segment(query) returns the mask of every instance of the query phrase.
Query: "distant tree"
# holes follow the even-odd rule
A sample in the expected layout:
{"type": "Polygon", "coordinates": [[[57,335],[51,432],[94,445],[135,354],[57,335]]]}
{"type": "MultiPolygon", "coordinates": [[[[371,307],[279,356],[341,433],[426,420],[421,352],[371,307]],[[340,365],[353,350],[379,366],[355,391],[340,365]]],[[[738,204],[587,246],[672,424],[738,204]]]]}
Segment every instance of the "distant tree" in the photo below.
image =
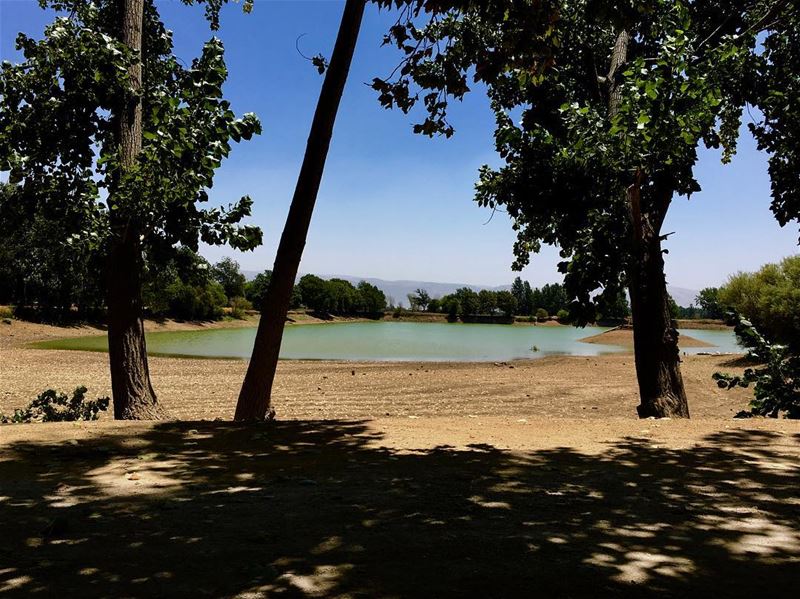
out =
{"type": "MultiPolygon", "coordinates": [[[[48,217],[45,211],[29,207],[23,200],[19,186],[0,182],[0,295],[0,303],[17,305],[18,314],[32,308],[42,317],[48,319],[61,319],[71,316],[73,305],[77,310],[76,316],[84,317],[96,311],[104,305],[105,287],[102,275],[103,258],[88,237],[65,235],[63,224],[48,217]]],[[[92,226],[90,220],[80,214],[75,214],[75,228],[92,226]]]]}
{"type": "MultiPolygon", "coordinates": [[[[426,311],[431,299],[428,293],[425,289],[417,288],[414,294],[416,308],[411,308],[426,311]]],[[[408,300],[411,300],[410,296],[408,300]]]]}
{"type": "Polygon", "coordinates": [[[428,306],[427,311],[435,313],[441,311],[441,304],[440,299],[432,298],[429,302],[428,306]]]}
{"type": "Polygon", "coordinates": [[[498,297],[496,293],[490,290],[483,289],[478,294],[479,313],[490,315],[494,313],[498,306],[498,297]]]}
{"type": "Polygon", "coordinates": [[[357,289],[359,296],[359,311],[369,314],[378,314],[383,312],[386,308],[387,303],[385,293],[374,285],[362,280],[358,285],[357,289]]]}
{"type": "Polygon", "coordinates": [[[800,255],[786,258],[778,264],[767,264],[754,273],[738,273],[730,277],[724,286],[719,290],[718,297],[721,304],[731,308],[748,320],[771,342],[788,344],[796,354],[800,349],[800,255]]]}
{"type": "Polygon", "coordinates": [[[253,280],[249,281],[245,284],[245,291],[244,295],[256,309],[261,310],[268,289],[272,274],[270,270],[266,270],[258,274],[253,280]]]}
{"type": "Polygon", "coordinates": [[[409,309],[412,311],[416,311],[420,309],[417,302],[417,298],[415,294],[413,293],[408,293],[406,296],[408,300],[409,304],[409,309]]]}
{"type": "Polygon", "coordinates": [[[549,318],[549,314],[547,310],[546,309],[539,307],[535,312],[536,319],[540,321],[544,321],[548,319],[549,318]]]}
{"type": "Polygon", "coordinates": [[[465,316],[477,314],[479,310],[479,304],[478,295],[475,291],[468,287],[462,287],[455,291],[454,295],[458,301],[461,310],[460,314],[465,316]]]}
{"type": "Polygon", "coordinates": [[[325,281],[316,275],[306,274],[300,280],[297,286],[299,290],[303,305],[316,312],[326,313],[333,309],[333,302],[325,281]]]}
{"type": "Polygon", "coordinates": [[[522,315],[529,315],[532,313],[534,306],[534,293],[529,282],[525,280],[523,284],[524,292],[524,301],[518,304],[518,313],[522,315]]]}
{"type": "Polygon", "coordinates": [[[442,309],[447,315],[449,321],[455,321],[462,312],[461,304],[455,294],[450,294],[441,298],[441,303],[442,309]]]}
{"type": "Polygon", "coordinates": [[[676,319],[680,317],[680,307],[671,295],[667,294],[668,309],[671,319],[676,319]]]}
{"type": "Polygon", "coordinates": [[[238,262],[229,257],[225,257],[214,265],[211,270],[211,277],[221,285],[229,301],[235,297],[244,297],[245,293],[245,285],[247,281],[245,276],[241,271],[238,262]]]}
{"type": "Polygon", "coordinates": [[[541,288],[538,307],[542,307],[550,314],[555,314],[562,309],[568,308],[568,300],[566,291],[563,285],[558,283],[554,283],[545,285],[541,288]]]}
{"type": "Polygon", "coordinates": [[[503,290],[496,292],[496,301],[497,307],[505,316],[509,317],[513,316],[516,312],[518,304],[517,299],[511,292],[503,290]]]}
{"type": "Polygon", "coordinates": [[[356,288],[347,280],[337,278],[333,278],[325,282],[326,290],[331,302],[331,306],[330,311],[339,314],[348,314],[352,313],[356,310],[358,302],[358,296],[356,288]]]}
{"type": "Polygon", "coordinates": [[[724,310],[719,301],[719,288],[715,287],[708,287],[701,290],[695,298],[697,305],[700,309],[702,318],[719,319],[724,318],[724,310]]]}
{"type": "MultiPolygon", "coordinates": [[[[526,295],[526,289],[521,277],[517,276],[512,283],[511,292],[517,302],[517,305],[522,313],[524,308],[528,307],[528,303],[531,298],[526,295]]],[[[530,285],[528,283],[528,289],[530,289],[530,285]]]]}

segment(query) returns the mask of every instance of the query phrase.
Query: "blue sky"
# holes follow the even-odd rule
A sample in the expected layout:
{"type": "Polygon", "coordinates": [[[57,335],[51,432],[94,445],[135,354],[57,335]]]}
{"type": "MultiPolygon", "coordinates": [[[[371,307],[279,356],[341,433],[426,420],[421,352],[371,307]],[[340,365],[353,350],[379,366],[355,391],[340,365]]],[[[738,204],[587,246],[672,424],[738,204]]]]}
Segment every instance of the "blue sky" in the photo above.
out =
{"type": "MultiPolygon", "coordinates": [[[[409,118],[397,111],[384,111],[365,82],[391,71],[398,55],[379,44],[392,16],[369,5],[340,111],[301,269],[307,272],[492,285],[508,284],[516,274],[510,268],[514,235],[507,217],[499,213],[488,223],[489,212],[472,203],[472,189],[480,164],[497,164],[492,142],[493,122],[483,95],[476,91],[450,113],[457,134],[449,140],[412,135],[409,118]]],[[[322,78],[295,50],[296,38],[304,54],[330,56],[343,4],[337,0],[256,0],[253,12],[246,16],[236,4],[225,8],[218,36],[224,41],[230,74],[225,91],[237,113],[253,111],[262,119],[264,134],[237,146],[218,173],[211,198],[223,204],[248,193],[255,201],[253,221],[264,229],[264,246],[251,253],[240,254],[227,248],[202,248],[211,261],[232,254],[246,270],[270,269],[297,176],[322,78]]],[[[780,228],[769,210],[769,183],[765,159],[745,133],[733,165],[721,166],[717,152],[703,152],[697,171],[703,191],[689,199],[675,198],[664,231],[675,231],[668,241],[667,272],[669,284],[696,289],[723,282],[729,274],[797,253],[797,226],[780,228]]],[[[176,54],[188,64],[211,34],[199,7],[185,7],[176,0],[157,0],[165,22],[175,32],[176,54]]],[[[19,30],[38,37],[52,16],[39,9],[35,0],[0,0],[0,58],[15,61],[14,38],[19,30]]],[[[520,275],[537,285],[558,280],[556,250],[547,247],[520,275]]]]}

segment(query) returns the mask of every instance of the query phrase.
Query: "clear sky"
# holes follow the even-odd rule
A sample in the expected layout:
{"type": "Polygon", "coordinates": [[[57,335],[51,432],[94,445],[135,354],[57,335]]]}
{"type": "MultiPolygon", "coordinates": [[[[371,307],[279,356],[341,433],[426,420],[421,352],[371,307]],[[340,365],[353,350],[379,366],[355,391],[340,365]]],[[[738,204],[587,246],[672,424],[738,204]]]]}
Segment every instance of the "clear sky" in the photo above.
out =
{"type": "MultiPolygon", "coordinates": [[[[393,18],[370,4],[367,9],[348,84],[343,98],[301,270],[307,272],[492,285],[508,284],[516,274],[511,271],[513,235],[508,217],[499,213],[488,223],[489,212],[471,202],[478,166],[497,163],[492,140],[493,121],[483,94],[475,92],[450,112],[457,134],[449,140],[427,138],[411,134],[410,119],[398,111],[383,111],[366,82],[391,71],[398,57],[395,50],[380,47],[382,35],[393,18]]],[[[322,78],[295,49],[296,38],[303,54],[330,56],[343,4],[340,0],[256,0],[253,12],[246,16],[236,4],[224,8],[220,36],[224,42],[230,75],[224,91],[238,114],[254,111],[262,121],[264,134],[234,147],[230,158],[219,171],[210,197],[222,204],[249,193],[255,201],[253,221],[264,229],[264,246],[244,255],[225,248],[202,248],[202,253],[211,260],[232,254],[247,271],[270,268],[296,180],[322,78]]],[[[753,269],[797,252],[798,226],[780,228],[769,210],[770,197],[766,161],[745,131],[734,164],[721,166],[717,152],[703,152],[697,171],[703,190],[690,199],[676,198],[664,229],[677,232],[668,241],[667,274],[670,285],[696,289],[723,282],[730,272],[753,269]]],[[[211,35],[201,8],[184,6],[176,0],[157,0],[167,26],[175,32],[176,54],[188,64],[211,35]]],[[[0,0],[0,59],[18,60],[13,41],[19,30],[38,37],[52,16],[39,9],[35,0],[0,0]]],[[[535,285],[559,280],[556,250],[547,247],[521,275],[535,285]]]]}

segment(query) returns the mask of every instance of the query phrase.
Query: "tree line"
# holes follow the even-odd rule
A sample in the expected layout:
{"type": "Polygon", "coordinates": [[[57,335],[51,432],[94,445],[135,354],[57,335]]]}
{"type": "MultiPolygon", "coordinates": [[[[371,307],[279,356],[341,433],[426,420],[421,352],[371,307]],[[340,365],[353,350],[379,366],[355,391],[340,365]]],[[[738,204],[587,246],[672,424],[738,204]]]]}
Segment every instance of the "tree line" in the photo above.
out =
{"type": "MultiPolygon", "coordinates": [[[[408,295],[410,309],[447,314],[451,320],[476,316],[502,316],[508,318],[519,316],[542,321],[554,316],[561,321],[568,321],[570,317],[570,301],[564,286],[558,283],[546,284],[540,288],[533,288],[529,282],[516,277],[509,290],[484,290],[476,291],[468,287],[463,287],[450,294],[437,298],[432,298],[425,289],[419,289],[408,295]]],[[[627,298],[622,292],[599,318],[606,320],[622,320],[630,314],[627,298]]]]}

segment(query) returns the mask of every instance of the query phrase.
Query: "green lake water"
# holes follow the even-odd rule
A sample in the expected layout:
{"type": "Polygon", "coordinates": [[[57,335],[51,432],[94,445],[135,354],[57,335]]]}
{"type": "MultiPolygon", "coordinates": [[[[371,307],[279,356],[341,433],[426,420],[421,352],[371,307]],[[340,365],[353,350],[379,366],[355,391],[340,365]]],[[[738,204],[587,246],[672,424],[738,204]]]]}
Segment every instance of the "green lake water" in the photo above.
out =
{"type": "MultiPolygon", "coordinates": [[[[624,351],[620,346],[582,343],[580,339],[604,332],[605,328],[546,327],[475,324],[360,322],[296,326],[286,327],[280,355],[284,359],[306,359],[372,361],[500,361],[516,359],[528,359],[558,354],[589,356],[624,351]]],[[[148,351],[154,355],[229,358],[250,358],[256,328],[233,328],[151,333],[147,335],[148,351]]],[[[724,330],[693,330],[681,332],[715,345],[708,348],[686,348],[687,354],[702,351],[729,353],[741,351],[732,332],[724,330]]],[[[107,351],[107,338],[102,336],[72,338],[39,343],[38,348],[107,351]]]]}

